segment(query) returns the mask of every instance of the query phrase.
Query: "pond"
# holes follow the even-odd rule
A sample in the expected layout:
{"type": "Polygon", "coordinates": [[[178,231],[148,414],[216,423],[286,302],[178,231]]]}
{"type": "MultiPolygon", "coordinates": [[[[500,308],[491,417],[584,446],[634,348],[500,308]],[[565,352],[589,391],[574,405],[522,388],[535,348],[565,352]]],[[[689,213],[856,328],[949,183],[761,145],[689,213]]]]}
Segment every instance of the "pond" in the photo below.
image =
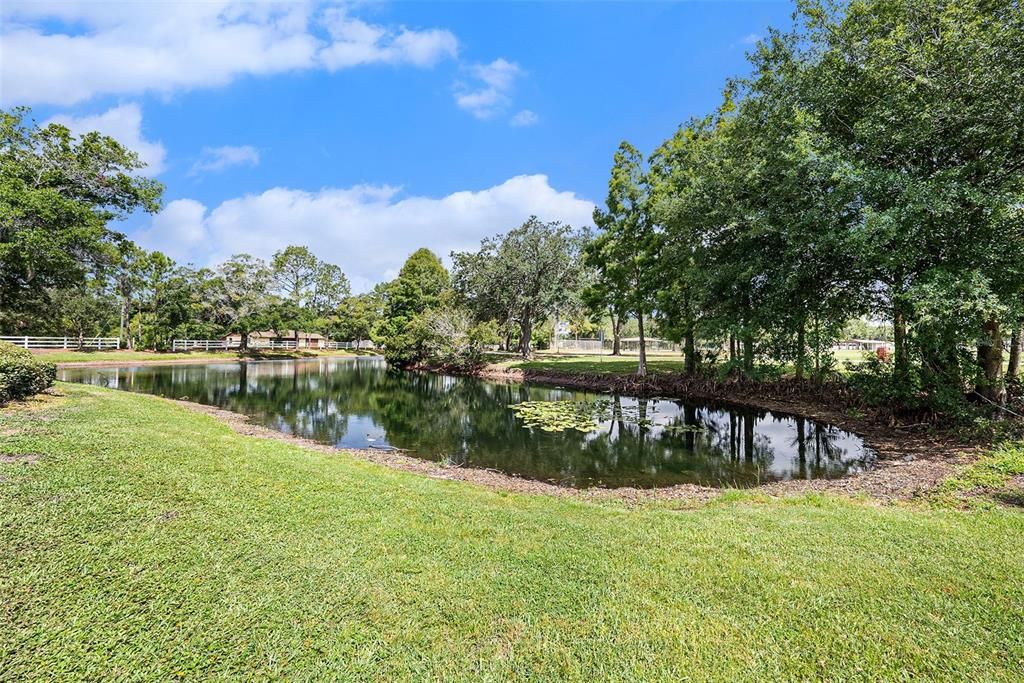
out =
{"type": "Polygon", "coordinates": [[[472,378],[398,371],[375,358],[293,360],[68,368],[60,370],[60,379],[189,400],[246,414],[254,423],[340,447],[400,449],[413,456],[457,465],[484,468],[573,487],[659,487],[683,483],[746,487],[773,480],[834,478],[870,467],[875,455],[856,435],[810,420],[751,408],[661,398],[649,399],[607,395],[548,386],[490,382],[472,378]]]}

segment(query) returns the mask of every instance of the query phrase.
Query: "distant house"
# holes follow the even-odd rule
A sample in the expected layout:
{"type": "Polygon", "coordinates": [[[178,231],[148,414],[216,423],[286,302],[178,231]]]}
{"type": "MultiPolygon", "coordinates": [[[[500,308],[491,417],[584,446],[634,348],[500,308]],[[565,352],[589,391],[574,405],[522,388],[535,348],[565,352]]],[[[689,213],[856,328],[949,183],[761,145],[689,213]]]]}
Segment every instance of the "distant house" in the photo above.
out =
{"type": "MultiPolygon", "coordinates": [[[[284,330],[280,334],[271,330],[251,332],[248,336],[248,345],[252,347],[285,344],[294,344],[296,348],[322,348],[327,340],[323,335],[313,332],[305,332],[293,330],[284,330]]],[[[241,343],[241,335],[233,332],[222,339],[232,345],[241,343]]]]}
{"type": "Polygon", "coordinates": [[[847,350],[877,352],[881,347],[890,352],[894,350],[894,346],[893,342],[881,340],[859,339],[848,339],[837,342],[833,347],[833,350],[847,350]]]}

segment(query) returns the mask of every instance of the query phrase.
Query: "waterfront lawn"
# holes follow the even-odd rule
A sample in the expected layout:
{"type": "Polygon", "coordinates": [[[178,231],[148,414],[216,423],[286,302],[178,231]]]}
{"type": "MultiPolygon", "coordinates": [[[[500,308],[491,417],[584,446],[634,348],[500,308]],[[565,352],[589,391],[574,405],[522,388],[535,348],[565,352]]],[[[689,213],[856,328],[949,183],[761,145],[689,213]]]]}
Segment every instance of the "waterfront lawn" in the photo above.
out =
{"type": "Polygon", "coordinates": [[[0,409],[0,680],[166,680],[171,679],[416,680],[1021,680],[1024,660],[1024,512],[1012,507],[966,511],[928,505],[888,506],[817,496],[774,500],[734,494],[695,509],[634,508],[542,496],[516,495],[394,471],[352,458],[237,434],[216,420],[155,397],[61,383],[65,398],[49,397],[0,409]]]}
{"type": "Polygon", "coordinates": [[[162,352],[143,350],[123,350],[85,351],[60,350],[54,351],[33,351],[41,357],[56,363],[96,363],[154,361],[210,360],[267,359],[283,359],[346,356],[360,355],[365,353],[345,350],[328,350],[302,349],[294,351],[278,350],[251,351],[243,354],[237,351],[202,351],[180,352],[162,352]]]}
{"type": "MultiPolygon", "coordinates": [[[[520,369],[533,372],[554,371],[578,374],[592,374],[625,375],[633,374],[637,371],[638,358],[636,353],[618,356],[591,354],[557,354],[549,352],[538,352],[531,360],[524,360],[520,358],[495,357],[495,366],[507,369],[520,369]]],[[[680,354],[652,353],[647,358],[648,372],[683,372],[684,362],[680,354]]],[[[848,364],[860,364],[869,356],[863,352],[843,350],[834,352],[841,373],[848,364]]],[[[788,366],[781,369],[785,373],[793,373],[793,368],[788,366]]]]}

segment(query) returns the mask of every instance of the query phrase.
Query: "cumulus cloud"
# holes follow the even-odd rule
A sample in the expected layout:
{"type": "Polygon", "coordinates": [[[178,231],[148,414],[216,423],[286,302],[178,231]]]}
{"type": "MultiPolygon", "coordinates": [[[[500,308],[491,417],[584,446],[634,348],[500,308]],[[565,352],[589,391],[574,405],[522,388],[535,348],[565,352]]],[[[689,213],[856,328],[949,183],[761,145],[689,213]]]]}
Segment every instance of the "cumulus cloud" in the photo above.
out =
{"type": "Polygon", "coordinates": [[[411,30],[403,26],[396,30],[371,25],[361,20],[350,17],[343,8],[331,8],[324,13],[324,24],[332,38],[332,43],[320,51],[319,57],[325,67],[334,70],[376,62],[394,64],[407,63],[421,67],[434,66],[440,59],[457,56],[458,45],[455,36],[446,30],[434,29],[419,31],[411,30]]]}
{"type": "Polygon", "coordinates": [[[317,255],[342,267],[358,291],[368,290],[377,282],[394,276],[408,255],[424,245],[446,259],[450,251],[476,249],[481,239],[518,226],[532,214],[546,220],[559,220],[577,226],[591,225],[594,204],[570,192],[554,190],[545,175],[516,176],[496,186],[476,191],[460,191],[438,198],[418,196],[401,197],[397,188],[386,186],[361,186],[312,192],[278,187],[261,193],[230,199],[210,210],[199,202],[187,199],[173,201],[133,238],[148,249],[160,249],[177,260],[212,266],[232,254],[245,252],[266,258],[289,244],[307,244],[317,255]]]}
{"type": "Polygon", "coordinates": [[[180,3],[154,2],[54,2],[9,0],[0,5],[2,54],[0,60],[0,80],[4,104],[74,104],[104,94],[169,93],[190,88],[222,86],[243,75],[263,75],[315,68],[334,70],[370,63],[407,64],[423,68],[457,54],[457,38],[447,30],[376,26],[350,17],[340,8],[318,12],[307,3],[215,0],[180,3]]]}
{"type": "Polygon", "coordinates": [[[488,64],[477,64],[469,68],[473,83],[469,84],[462,82],[456,84],[455,101],[458,106],[480,119],[487,119],[506,109],[511,101],[510,93],[518,79],[524,75],[519,65],[501,58],[499,58],[488,64]]]}
{"type": "Polygon", "coordinates": [[[142,131],[142,112],[137,104],[132,103],[119,106],[97,115],[77,117],[65,115],[56,116],[43,123],[58,123],[67,127],[76,135],[97,131],[114,138],[125,147],[137,153],[141,161],[148,165],[141,173],[150,176],[155,176],[163,171],[166,151],[162,143],[145,140],[142,131]]]}
{"type": "Polygon", "coordinates": [[[534,125],[539,122],[539,117],[532,111],[527,109],[517,112],[510,120],[510,125],[517,127],[525,127],[534,125]]]}
{"type": "Polygon", "coordinates": [[[244,146],[233,146],[207,147],[203,148],[200,159],[194,164],[191,170],[192,174],[203,172],[213,172],[220,171],[233,166],[255,166],[259,164],[260,158],[259,150],[252,146],[246,145],[244,146]]]}

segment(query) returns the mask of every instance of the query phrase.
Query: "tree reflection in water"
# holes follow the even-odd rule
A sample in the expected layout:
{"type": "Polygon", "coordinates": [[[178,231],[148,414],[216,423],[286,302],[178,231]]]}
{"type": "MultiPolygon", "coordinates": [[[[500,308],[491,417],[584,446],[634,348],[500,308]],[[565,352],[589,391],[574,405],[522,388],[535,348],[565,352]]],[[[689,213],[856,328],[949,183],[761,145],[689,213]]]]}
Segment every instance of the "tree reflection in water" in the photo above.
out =
{"type": "Polygon", "coordinates": [[[491,383],[477,379],[393,370],[376,359],[312,359],[308,360],[63,369],[63,379],[191,400],[242,413],[271,428],[340,446],[358,448],[388,446],[404,449],[419,457],[493,469],[581,488],[594,485],[651,487],[687,483],[739,486],[780,479],[836,477],[869,466],[873,456],[856,436],[814,421],[742,407],[659,399],[611,396],[610,406],[595,430],[552,432],[526,427],[508,406],[523,401],[590,401],[608,397],[581,391],[532,385],[491,383]]]}

